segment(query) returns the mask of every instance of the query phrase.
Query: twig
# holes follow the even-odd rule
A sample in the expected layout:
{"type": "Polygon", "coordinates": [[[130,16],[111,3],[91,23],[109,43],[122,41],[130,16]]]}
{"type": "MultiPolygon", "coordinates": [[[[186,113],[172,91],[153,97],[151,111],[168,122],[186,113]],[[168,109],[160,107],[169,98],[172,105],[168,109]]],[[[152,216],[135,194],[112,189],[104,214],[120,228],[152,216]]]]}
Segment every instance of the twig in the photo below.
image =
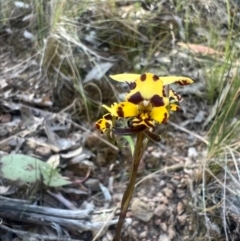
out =
{"type": "Polygon", "coordinates": [[[2,224],[0,224],[0,229],[3,229],[8,231],[12,233],[18,234],[20,236],[25,237],[29,237],[34,238],[40,240],[46,240],[55,241],[53,240],[62,241],[84,241],[82,240],[76,239],[72,239],[68,237],[62,237],[46,235],[37,234],[24,231],[13,229],[6,226],[2,224]]]}
{"type": "Polygon", "coordinates": [[[189,134],[192,136],[193,136],[198,139],[205,143],[207,145],[209,145],[209,142],[201,136],[193,132],[192,132],[185,128],[170,121],[168,121],[168,125],[169,124],[176,128],[189,134]]]}
{"type": "Polygon", "coordinates": [[[59,193],[54,193],[49,190],[47,190],[47,193],[56,199],[60,202],[66,207],[71,210],[77,210],[77,207],[63,196],[62,194],[58,192],[59,193]]]}
{"type": "Polygon", "coordinates": [[[120,204],[118,204],[113,210],[109,216],[108,217],[106,221],[103,225],[99,230],[95,236],[92,241],[95,241],[99,238],[106,226],[108,226],[110,221],[112,220],[115,214],[115,213],[120,206],[120,204]]]}

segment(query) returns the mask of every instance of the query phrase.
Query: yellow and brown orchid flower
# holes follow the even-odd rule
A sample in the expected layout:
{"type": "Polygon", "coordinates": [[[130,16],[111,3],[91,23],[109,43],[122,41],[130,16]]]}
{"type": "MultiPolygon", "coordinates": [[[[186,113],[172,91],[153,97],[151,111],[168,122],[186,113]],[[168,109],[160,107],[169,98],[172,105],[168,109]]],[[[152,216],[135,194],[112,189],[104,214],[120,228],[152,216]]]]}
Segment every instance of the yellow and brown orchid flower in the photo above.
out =
{"type": "Polygon", "coordinates": [[[156,123],[166,123],[169,118],[170,111],[177,111],[179,108],[178,103],[182,100],[181,96],[168,87],[169,84],[176,83],[183,86],[194,82],[190,78],[179,76],[175,76],[159,77],[150,73],[146,73],[141,75],[133,74],[121,74],[110,76],[114,80],[122,82],[126,82],[129,86],[129,91],[126,95],[125,101],[113,104],[109,107],[105,105],[102,106],[110,112],[105,115],[101,119],[96,122],[96,128],[101,130],[101,132],[105,132],[110,129],[117,134],[124,135],[134,134],[144,130],[148,137],[155,140],[160,140],[150,130],[154,127],[156,123]],[[113,117],[117,120],[126,120],[127,126],[119,127],[114,126],[112,121],[113,117]]]}

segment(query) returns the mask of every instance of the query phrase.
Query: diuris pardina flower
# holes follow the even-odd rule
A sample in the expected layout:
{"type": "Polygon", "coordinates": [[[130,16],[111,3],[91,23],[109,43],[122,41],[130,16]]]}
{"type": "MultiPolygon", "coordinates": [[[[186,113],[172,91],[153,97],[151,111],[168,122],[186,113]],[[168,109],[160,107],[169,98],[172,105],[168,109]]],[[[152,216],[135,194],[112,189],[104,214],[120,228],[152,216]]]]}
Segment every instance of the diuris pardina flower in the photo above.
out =
{"type": "Polygon", "coordinates": [[[103,104],[103,106],[109,113],[105,114],[101,119],[96,122],[96,128],[101,130],[102,133],[109,131],[113,131],[113,133],[120,135],[129,135],[138,133],[143,131],[149,138],[157,141],[161,140],[159,136],[152,133],[152,130],[155,125],[167,122],[171,111],[177,111],[179,108],[179,102],[181,102],[182,98],[168,86],[173,83],[176,83],[182,86],[194,83],[190,78],[179,76],[175,76],[159,77],[150,73],[146,73],[141,75],[135,74],[121,74],[110,76],[114,80],[127,83],[130,89],[125,98],[125,101],[118,103],[114,103],[109,107],[103,104]]]}

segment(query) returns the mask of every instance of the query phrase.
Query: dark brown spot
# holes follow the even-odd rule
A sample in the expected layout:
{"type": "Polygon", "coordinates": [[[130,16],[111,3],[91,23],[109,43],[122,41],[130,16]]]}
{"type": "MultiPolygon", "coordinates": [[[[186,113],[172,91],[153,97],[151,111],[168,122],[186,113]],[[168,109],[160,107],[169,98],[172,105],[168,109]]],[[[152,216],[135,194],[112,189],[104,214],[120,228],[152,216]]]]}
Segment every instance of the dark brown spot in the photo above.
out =
{"type": "Polygon", "coordinates": [[[148,130],[147,130],[144,132],[149,139],[155,141],[155,142],[159,142],[161,139],[160,135],[157,135],[153,133],[148,130]]]}
{"type": "Polygon", "coordinates": [[[103,116],[104,118],[104,119],[108,120],[112,120],[112,115],[109,113],[103,116]]]}
{"type": "Polygon", "coordinates": [[[128,101],[134,104],[137,104],[144,100],[140,92],[136,92],[135,94],[131,95],[128,99],[128,101]]]}
{"type": "Polygon", "coordinates": [[[96,122],[95,127],[96,129],[100,129],[100,125],[97,123],[96,122]]]}
{"type": "Polygon", "coordinates": [[[136,88],[136,82],[130,82],[132,83],[128,83],[128,85],[131,91],[132,90],[136,88]]]}
{"type": "Polygon", "coordinates": [[[162,90],[162,94],[165,98],[166,96],[165,89],[162,90]]]}
{"type": "Polygon", "coordinates": [[[140,80],[143,81],[147,80],[146,79],[146,74],[144,74],[140,76],[140,80]]]}
{"type": "Polygon", "coordinates": [[[168,118],[167,117],[167,113],[168,112],[164,113],[164,118],[162,122],[162,123],[166,124],[164,123],[167,123],[168,118]]]}
{"type": "Polygon", "coordinates": [[[178,80],[180,81],[175,82],[181,86],[184,86],[189,84],[188,81],[184,80],[178,80]]]}
{"type": "Polygon", "coordinates": [[[102,119],[101,119],[97,121],[96,124],[96,125],[100,126],[102,122],[102,119]]]}
{"type": "Polygon", "coordinates": [[[163,98],[158,95],[154,95],[151,99],[150,102],[154,105],[152,106],[156,107],[164,106],[163,98]]]}
{"type": "Polygon", "coordinates": [[[105,127],[108,128],[112,127],[111,126],[107,121],[105,127]]]}
{"type": "MultiPolygon", "coordinates": [[[[177,98],[177,99],[179,103],[182,99],[182,97],[176,93],[173,89],[171,89],[176,98],[177,98]]],[[[175,98],[173,97],[169,98],[171,99],[175,98]]]]}
{"type": "Polygon", "coordinates": [[[153,80],[155,81],[159,80],[159,77],[155,75],[153,75],[153,80]]]}
{"type": "Polygon", "coordinates": [[[124,113],[122,107],[118,107],[117,109],[117,113],[119,117],[124,117],[124,113]]]}

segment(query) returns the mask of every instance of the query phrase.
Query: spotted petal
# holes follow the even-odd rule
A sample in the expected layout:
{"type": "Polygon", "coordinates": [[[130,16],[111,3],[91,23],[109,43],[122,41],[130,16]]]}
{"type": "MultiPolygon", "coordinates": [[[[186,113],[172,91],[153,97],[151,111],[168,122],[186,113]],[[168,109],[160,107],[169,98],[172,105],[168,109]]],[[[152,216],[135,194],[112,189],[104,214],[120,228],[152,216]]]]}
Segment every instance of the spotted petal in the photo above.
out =
{"type": "Polygon", "coordinates": [[[150,73],[146,73],[137,78],[135,82],[134,83],[130,85],[130,91],[126,96],[127,101],[131,102],[135,104],[138,104],[144,100],[148,100],[157,103],[157,106],[166,106],[168,103],[163,87],[163,83],[159,78],[159,77],[155,75],[150,73]]]}
{"type": "Polygon", "coordinates": [[[190,84],[194,83],[193,82],[193,80],[187,77],[181,76],[163,76],[165,77],[160,77],[160,78],[163,83],[163,85],[168,85],[174,83],[176,83],[182,86],[190,84]]]}
{"type": "Polygon", "coordinates": [[[123,82],[129,82],[127,83],[135,82],[136,79],[140,77],[140,75],[139,74],[123,73],[125,74],[110,75],[111,78],[116,81],[123,82]]]}
{"type": "Polygon", "coordinates": [[[117,110],[118,102],[117,104],[116,102],[112,104],[111,107],[109,107],[106,105],[102,105],[102,107],[103,107],[109,111],[112,115],[117,117],[118,116],[116,110],[117,110]]]}
{"type": "Polygon", "coordinates": [[[115,103],[109,107],[105,105],[102,106],[107,109],[113,116],[120,117],[127,117],[125,118],[137,116],[139,113],[138,109],[136,105],[130,102],[121,102],[119,103],[115,103]]]}
{"type": "Polygon", "coordinates": [[[177,104],[173,103],[171,103],[170,106],[170,110],[172,111],[176,111],[180,110],[180,108],[177,104]]]}
{"type": "Polygon", "coordinates": [[[169,113],[166,107],[153,107],[150,113],[151,118],[158,123],[166,123],[169,117],[169,113]]]}
{"type": "Polygon", "coordinates": [[[105,132],[112,127],[112,117],[109,113],[105,115],[104,114],[103,118],[99,119],[96,123],[95,125],[96,129],[102,130],[100,131],[103,133],[105,132]]]}
{"type": "Polygon", "coordinates": [[[169,91],[169,99],[170,103],[179,102],[183,101],[182,100],[182,97],[181,96],[171,89],[169,91]]]}

